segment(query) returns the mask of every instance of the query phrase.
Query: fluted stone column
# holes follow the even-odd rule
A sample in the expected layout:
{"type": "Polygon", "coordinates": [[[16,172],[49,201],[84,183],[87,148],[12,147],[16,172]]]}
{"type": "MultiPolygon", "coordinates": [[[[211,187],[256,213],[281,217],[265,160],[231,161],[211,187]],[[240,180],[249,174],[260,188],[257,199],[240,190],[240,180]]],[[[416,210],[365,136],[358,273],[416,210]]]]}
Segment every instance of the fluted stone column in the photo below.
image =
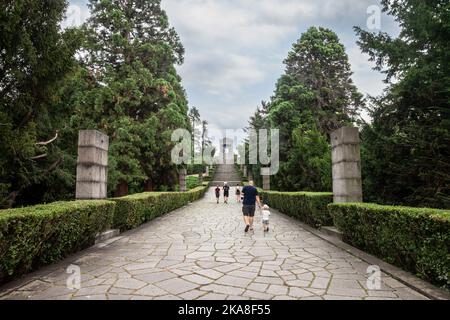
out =
{"type": "Polygon", "coordinates": [[[263,190],[268,191],[270,190],[270,168],[261,168],[261,172],[263,183],[263,190]]]}
{"type": "Polygon", "coordinates": [[[362,191],[361,166],[360,147],[359,129],[354,127],[344,127],[337,130],[331,134],[332,154],[332,165],[334,203],[356,202],[363,202],[362,191]]]}
{"type": "Polygon", "coordinates": [[[187,191],[186,180],[187,173],[187,169],[183,168],[179,170],[179,178],[180,192],[185,192],[187,191]]]}
{"type": "Polygon", "coordinates": [[[78,151],[76,186],[76,199],[84,200],[93,199],[103,199],[107,198],[107,174],[108,160],[109,138],[107,135],[95,130],[84,130],[79,132],[78,151]]]}

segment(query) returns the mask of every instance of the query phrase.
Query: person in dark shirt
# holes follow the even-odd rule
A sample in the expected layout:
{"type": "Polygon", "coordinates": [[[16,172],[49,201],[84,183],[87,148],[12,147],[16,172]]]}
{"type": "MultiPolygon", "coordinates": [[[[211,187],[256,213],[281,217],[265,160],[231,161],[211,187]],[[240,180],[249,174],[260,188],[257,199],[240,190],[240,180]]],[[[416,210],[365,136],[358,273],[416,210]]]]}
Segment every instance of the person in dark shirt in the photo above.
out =
{"type": "Polygon", "coordinates": [[[227,182],[224,182],[224,188],[223,186],[224,196],[224,203],[227,204],[228,204],[229,192],[230,187],[227,184],[227,182]]]}
{"type": "Polygon", "coordinates": [[[243,207],[244,221],[246,225],[245,232],[248,232],[249,230],[253,230],[253,224],[256,208],[256,204],[257,202],[260,209],[261,207],[260,199],[259,197],[258,190],[254,186],[254,182],[249,180],[249,185],[243,188],[242,192],[244,196],[243,203],[243,207]]]}
{"type": "Polygon", "coordinates": [[[237,186],[235,194],[236,194],[236,202],[240,203],[241,201],[241,190],[239,186],[237,186]]]}
{"type": "Polygon", "coordinates": [[[217,200],[217,204],[219,204],[220,196],[220,194],[221,190],[219,186],[217,186],[215,190],[216,200],[217,200]]]}

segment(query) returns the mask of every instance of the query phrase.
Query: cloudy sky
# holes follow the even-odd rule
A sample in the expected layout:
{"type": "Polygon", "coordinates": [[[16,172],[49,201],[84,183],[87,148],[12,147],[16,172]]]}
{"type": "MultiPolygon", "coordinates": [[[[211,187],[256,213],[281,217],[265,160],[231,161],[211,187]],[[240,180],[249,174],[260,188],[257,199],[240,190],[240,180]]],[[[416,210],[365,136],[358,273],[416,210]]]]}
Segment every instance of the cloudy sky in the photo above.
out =
{"type": "MultiPolygon", "coordinates": [[[[360,26],[367,29],[367,22],[371,15],[371,5],[379,6],[379,0],[188,0],[162,0],[162,5],[167,12],[171,23],[177,30],[186,49],[185,62],[179,69],[191,106],[195,106],[200,110],[201,116],[209,122],[212,134],[216,136],[219,129],[240,129],[246,126],[248,119],[262,100],[268,100],[272,94],[277,80],[284,70],[283,61],[295,41],[311,26],[322,26],[330,28],[336,32],[346,48],[354,74],[353,80],[363,94],[379,95],[384,87],[382,74],[372,70],[372,65],[360,51],[357,45],[353,26],[360,26]]],[[[80,24],[89,14],[86,4],[88,0],[70,0],[71,5],[68,11],[66,25],[80,24]]],[[[391,17],[381,14],[380,30],[394,35],[398,33],[398,27],[391,17]]]]}

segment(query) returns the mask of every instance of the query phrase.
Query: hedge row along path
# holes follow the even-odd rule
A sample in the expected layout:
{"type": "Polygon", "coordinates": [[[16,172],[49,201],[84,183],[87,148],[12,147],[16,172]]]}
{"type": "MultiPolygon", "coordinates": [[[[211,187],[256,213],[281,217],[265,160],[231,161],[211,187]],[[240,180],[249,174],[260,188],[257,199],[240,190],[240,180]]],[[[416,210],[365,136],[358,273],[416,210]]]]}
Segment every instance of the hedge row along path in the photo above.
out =
{"type": "Polygon", "coordinates": [[[371,291],[366,286],[368,264],[307,231],[296,220],[275,212],[272,216],[270,233],[264,235],[258,219],[257,227],[254,233],[244,234],[240,205],[231,200],[229,205],[215,203],[212,188],[202,200],[158,218],[132,231],[123,234],[112,242],[93,247],[56,264],[29,275],[0,289],[0,299],[154,299],[369,299],[426,299],[425,297],[383,273],[381,290],[371,291]],[[80,290],[69,290],[66,285],[69,275],[66,268],[71,265],[78,265],[82,273],[80,290]]]}

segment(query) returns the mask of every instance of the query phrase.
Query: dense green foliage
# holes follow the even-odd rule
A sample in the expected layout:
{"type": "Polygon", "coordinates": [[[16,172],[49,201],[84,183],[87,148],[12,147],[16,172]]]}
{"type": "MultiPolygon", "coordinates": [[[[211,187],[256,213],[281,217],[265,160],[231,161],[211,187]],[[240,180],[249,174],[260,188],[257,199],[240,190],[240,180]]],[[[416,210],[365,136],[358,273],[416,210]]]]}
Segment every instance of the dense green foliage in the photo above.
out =
{"type": "Polygon", "coordinates": [[[174,129],[189,128],[187,101],[174,65],[182,62],[184,50],[174,29],[169,26],[167,16],[160,6],[160,0],[144,1],[108,1],[90,0],[91,16],[83,27],[85,39],[81,49],[83,56],[80,62],[83,69],[79,79],[82,87],[78,90],[73,90],[73,86],[68,86],[69,98],[75,112],[70,119],[76,129],[98,129],[110,136],[110,161],[108,183],[109,190],[114,191],[117,187],[116,195],[128,194],[127,187],[131,186],[131,192],[141,191],[144,183],[149,180],[155,185],[165,185],[172,189],[176,181],[176,169],[171,162],[170,156],[171,144],[170,137],[174,129]]]}
{"type": "Polygon", "coordinates": [[[67,122],[67,110],[63,104],[55,106],[56,94],[60,82],[75,65],[74,54],[79,42],[78,31],[69,29],[62,32],[59,26],[67,6],[67,1],[63,0],[46,1],[24,0],[7,0],[0,2],[0,208],[9,207],[15,203],[50,201],[55,195],[64,196],[66,186],[71,174],[63,171],[65,166],[70,164],[71,159],[65,159],[61,137],[67,122]],[[60,138],[50,142],[59,133],[60,138]]]}
{"type": "Polygon", "coordinates": [[[329,209],[336,225],[343,234],[344,241],[381,258],[404,269],[415,273],[421,277],[436,284],[450,289],[450,212],[436,209],[384,206],[372,204],[330,204],[329,209]]]}
{"type": "Polygon", "coordinates": [[[368,53],[376,65],[376,69],[386,73],[388,81],[394,79],[384,95],[373,100],[371,114],[373,122],[364,127],[362,133],[363,146],[362,150],[364,193],[366,200],[388,204],[398,204],[444,208],[450,208],[450,94],[450,2],[443,0],[424,1],[418,0],[383,0],[382,4],[386,12],[394,16],[401,26],[401,32],[396,39],[384,33],[374,34],[355,28],[360,38],[359,44],[363,52],[368,53]]]}
{"type": "Polygon", "coordinates": [[[60,260],[68,255],[93,244],[97,234],[111,227],[113,220],[115,205],[112,201],[75,201],[73,202],[59,202],[50,204],[0,211],[0,283],[40,267],[60,260]]]}
{"type": "Polygon", "coordinates": [[[186,184],[187,190],[190,190],[198,187],[199,185],[200,187],[199,178],[196,176],[187,176],[186,179],[186,184]]]}
{"type": "MultiPolygon", "coordinates": [[[[344,46],[340,43],[336,34],[329,29],[311,27],[294,45],[285,62],[286,70],[277,83],[274,95],[268,103],[263,102],[261,106],[250,120],[250,129],[273,128],[280,128],[280,172],[270,181],[274,189],[284,191],[300,190],[311,191],[322,191],[331,189],[331,165],[330,150],[328,134],[335,129],[353,122],[363,102],[362,97],[352,82],[350,66],[344,46]]],[[[258,183],[260,167],[254,165],[251,169],[258,183]]]]}
{"type": "Polygon", "coordinates": [[[259,192],[263,202],[285,214],[296,218],[316,228],[323,226],[328,226],[333,224],[332,218],[327,209],[327,205],[333,201],[333,195],[330,193],[296,192],[285,192],[261,191],[259,192]]]}
{"type": "MultiPolygon", "coordinates": [[[[188,114],[188,102],[175,66],[183,62],[184,49],[174,29],[169,25],[167,15],[161,8],[160,0],[134,1],[90,0],[89,5],[91,16],[81,28],[60,29],[67,5],[67,0],[43,1],[20,0],[1,2],[0,10],[0,208],[74,198],[78,130],[98,129],[110,137],[108,188],[109,196],[155,190],[176,190],[178,169],[171,163],[170,154],[173,144],[170,138],[174,129],[185,128],[193,131],[188,114]]],[[[202,146],[207,143],[207,123],[202,123],[202,146]]]]}
{"type": "Polygon", "coordinates": [[[185,192],[157,192],[136,194],[120,198],[111,199],[116,202],[117,207],[114,216],[114,228],[117,228],[123,231],[135,228],[146,222],[151,220],[157,217],[201,198],[209,187],[206,186],[201,186],[185,192]]]}

